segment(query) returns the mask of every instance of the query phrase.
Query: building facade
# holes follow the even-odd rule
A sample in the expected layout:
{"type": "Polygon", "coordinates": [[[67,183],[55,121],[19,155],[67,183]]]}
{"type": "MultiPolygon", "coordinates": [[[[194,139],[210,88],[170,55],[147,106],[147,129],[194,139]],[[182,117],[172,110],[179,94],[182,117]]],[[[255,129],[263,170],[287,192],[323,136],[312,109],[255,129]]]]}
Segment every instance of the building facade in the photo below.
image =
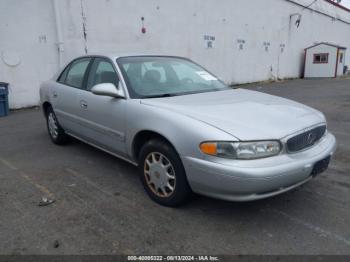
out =
{"type": "MultiPolygon", "coordinates": [[[[50,78],[73,57],[87,53],[104,52],[113,53],[136,52],[159,53],[186,56],[203,65],[229,84],[300,77],[304,70],[304,48],[319,42],[331,42],[350,49],[350,12],[326,0],[255,0],[247,1],[225,0],[144,0],[1,0],[0,5],[0,81],[10,83],[10,108],[16,108],[37,105],[39,101],[38,89],[42,81],[50,78]]],[[[344,61],[345,65],[349,65],[349,61],[344,61]]]]}

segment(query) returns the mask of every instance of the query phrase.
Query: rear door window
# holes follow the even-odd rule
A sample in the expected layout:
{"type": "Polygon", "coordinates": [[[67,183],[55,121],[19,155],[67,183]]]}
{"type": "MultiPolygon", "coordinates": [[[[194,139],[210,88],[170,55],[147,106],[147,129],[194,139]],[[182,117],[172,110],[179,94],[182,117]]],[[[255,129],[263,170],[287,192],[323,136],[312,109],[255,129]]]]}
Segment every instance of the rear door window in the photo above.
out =
{"type": "Polygon", "coordinates": [[[70,66],[65,80],[65,84],[74,87],[81,89],[84,89],[83,86],[85,75],[86,72],[88,67],[91,60],[91,58],[82,58],[72,62],[71,66],[70,66]]]}

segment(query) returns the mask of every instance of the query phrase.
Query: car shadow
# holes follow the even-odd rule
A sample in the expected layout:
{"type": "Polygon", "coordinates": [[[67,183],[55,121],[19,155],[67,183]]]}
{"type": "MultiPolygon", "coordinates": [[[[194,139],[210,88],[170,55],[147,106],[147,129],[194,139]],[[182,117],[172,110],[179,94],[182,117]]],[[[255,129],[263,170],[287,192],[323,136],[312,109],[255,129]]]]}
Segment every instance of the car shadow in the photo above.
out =
{"type": "MultiPolygon", "coordinates": [[[[292,207],[303,201],[302,193],[299,197],[298,195],[305,185],[285,193],[270,198],[246,202],[234,202],[211,198],[206,196],[199,195],[194,193],[188,203],[173,210],[178,209],[182,211],[199,210],[205,212],[207,215],[220,213],[225,214],[233,212],[236,214],[256,214],[258,209],[259,210],[271,207],[287,209],[290,202],[292,207]]],[[[143,191],[139,180],[137,167],[125,161],[87,144],[77,139],[72,138],[69,144],[84,153],[85,157],[91,157],[106,166],[114,164],[118,166],[120,172],[124,174],[123,178],[127,180],[131,187],[141,189],[140,195],[145,197],[139,201],[148,202],[147,205],[151,208],[159,208],[160,206],[147,197],[143,191]]]]}

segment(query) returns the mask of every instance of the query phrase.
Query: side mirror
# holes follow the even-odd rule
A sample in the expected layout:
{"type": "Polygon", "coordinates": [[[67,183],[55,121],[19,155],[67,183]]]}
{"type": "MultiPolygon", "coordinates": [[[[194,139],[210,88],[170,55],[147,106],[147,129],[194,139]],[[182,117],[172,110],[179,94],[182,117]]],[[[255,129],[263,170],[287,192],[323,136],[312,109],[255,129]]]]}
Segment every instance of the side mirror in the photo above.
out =
{"type": "Polygon", "coordinates": [[[116,98],[125,98],[125,96],[122,89],[121,90],[120,85],[118,89],[114,84],[110,83],[100,83],[102,84],[98,84],[92,87],[91,92],[96,95],[104,96],[108,96],[116,98]]]}

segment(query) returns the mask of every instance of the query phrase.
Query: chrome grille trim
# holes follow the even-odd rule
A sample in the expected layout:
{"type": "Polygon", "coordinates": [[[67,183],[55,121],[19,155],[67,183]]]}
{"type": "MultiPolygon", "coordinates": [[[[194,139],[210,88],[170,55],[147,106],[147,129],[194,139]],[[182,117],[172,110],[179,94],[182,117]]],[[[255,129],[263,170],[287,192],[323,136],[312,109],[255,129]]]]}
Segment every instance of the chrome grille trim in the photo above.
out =
{"type": "Polygon", "coordinates": [[[292,137],[287,140],[286,145],[287,151],[291,153],[297,152],[308,148],[312,146],[320,140],[326,132],[327,127],[325,126],[327,125],[322,125],[292,137]]]}

